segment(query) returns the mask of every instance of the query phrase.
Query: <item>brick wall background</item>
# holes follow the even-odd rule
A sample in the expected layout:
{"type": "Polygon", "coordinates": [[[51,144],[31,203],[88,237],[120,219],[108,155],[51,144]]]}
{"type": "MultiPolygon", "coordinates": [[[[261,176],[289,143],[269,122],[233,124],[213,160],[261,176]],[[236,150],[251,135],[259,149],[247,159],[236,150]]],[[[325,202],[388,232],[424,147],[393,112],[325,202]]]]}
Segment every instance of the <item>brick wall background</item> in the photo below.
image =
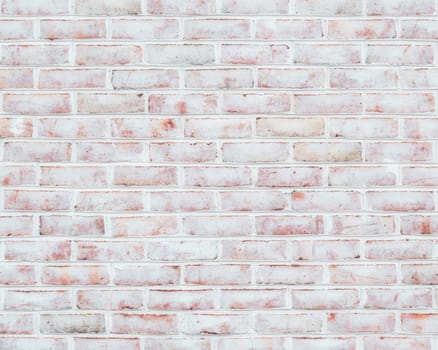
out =
{"type": "Polygon", "coordinates": [[[394,350],[438,350],[438,277],[437,248],[438,166],[437,71],[438,0],[0,0],[0,210],[0,350],[394,350]]]}

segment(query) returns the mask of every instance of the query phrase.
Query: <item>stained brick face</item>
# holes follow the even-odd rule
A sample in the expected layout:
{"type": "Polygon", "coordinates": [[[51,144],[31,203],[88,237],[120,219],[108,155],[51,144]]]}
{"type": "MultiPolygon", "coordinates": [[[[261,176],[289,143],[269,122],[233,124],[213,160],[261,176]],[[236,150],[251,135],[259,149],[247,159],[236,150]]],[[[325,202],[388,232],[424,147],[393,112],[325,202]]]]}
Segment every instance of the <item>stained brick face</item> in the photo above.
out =
{"type": "Polygon", "coordinates": [[[438,350],[438,106],[438,0],[0,0],[0,350],[438,350]]]}

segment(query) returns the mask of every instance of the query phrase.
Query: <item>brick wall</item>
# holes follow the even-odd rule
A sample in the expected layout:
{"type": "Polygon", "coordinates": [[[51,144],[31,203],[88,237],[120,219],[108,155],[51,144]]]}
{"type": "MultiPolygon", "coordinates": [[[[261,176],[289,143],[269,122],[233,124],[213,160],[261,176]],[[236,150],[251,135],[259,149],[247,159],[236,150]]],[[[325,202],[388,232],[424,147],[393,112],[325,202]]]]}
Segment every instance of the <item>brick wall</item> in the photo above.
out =
{"type": "Polygon", "coordinates": [[[438,247],[438,168],[437,69],[438,0],[0,0],[0,350],[411,350],[438,350],[438,247]]]}

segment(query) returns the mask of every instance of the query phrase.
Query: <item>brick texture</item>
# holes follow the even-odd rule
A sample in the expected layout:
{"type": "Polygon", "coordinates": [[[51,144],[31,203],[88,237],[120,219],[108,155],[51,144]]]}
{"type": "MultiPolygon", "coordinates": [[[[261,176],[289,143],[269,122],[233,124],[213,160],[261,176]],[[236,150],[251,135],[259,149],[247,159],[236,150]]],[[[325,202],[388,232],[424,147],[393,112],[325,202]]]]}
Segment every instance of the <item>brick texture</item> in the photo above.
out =
{"type": "Polygon", "coordinates": [[[438,0],[0,0],[0,350],[438,350],[438,0]]]}

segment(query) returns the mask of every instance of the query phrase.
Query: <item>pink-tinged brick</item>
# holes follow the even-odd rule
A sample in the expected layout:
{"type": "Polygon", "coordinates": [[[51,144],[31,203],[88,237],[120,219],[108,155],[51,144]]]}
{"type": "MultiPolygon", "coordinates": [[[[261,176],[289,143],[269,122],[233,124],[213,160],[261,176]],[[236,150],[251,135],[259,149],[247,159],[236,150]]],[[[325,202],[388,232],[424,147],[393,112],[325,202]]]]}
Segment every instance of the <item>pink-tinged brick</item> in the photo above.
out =
{"type": "Polygon", "coordinates": [[[183,232],[188,235],[199,236],[225,237],[236,236],[246,236],[250,235],[252,231],[250,218],[243,216],[232,216],[229,215],[225,216],[188,216],[183,218],[183,232]]]}
{"type": "Polygon", "coordinates": [[[54,236],[103,236],[105,232],[104,222],[103,217],[97,216],[80,216],[76,215],[74,216],[48,215],[40,217],[40,225],[39,230],[41,235],[54,236]]]}
{"type": "Polygon", "coordinates": [[[162,44],[158,45],[146,45],[145,58],[145,62],[152,64],[177,65],[202,65],[213,64],[215,61],[215,49],[213,45],[201,44],[162,44]]]}
{"type": "Polygon", "coordinates": [[[315,19],[258,19],[256,22],[256,33],[255,35],[257,39],[291,40],[316,39],[323,37],[322,24],[321,20],[315,19]]]}
{"type": "Polygon", "coordinates": [[[405,137],[412,138],[423,139],[436,138],[438,137],[438,121],[434,118],[417,118],[413,119],[407,118],[404,121],[404,128],[403,133],[405,137]]]}
{"type": "Polygon", "coordinates": [[[390,216],[362,215],[336,215],[331,218],[332,224],[329,230],[329,234],[340,235],[388,235],[395,232],[395,227],[394,218],[390,216]]]}
{"type": "Polygon", "coordinates": [[[28,115],[57,114],[67,113],[71,112],[70,98],[69,94],[3,94],[3,110],[8,113],[28,115]]]}
{"type": "Polygon", "coordinates": [[[81,241],[76,243],[76,260],[95,261],[99,261],[106,262],[110,261],[117,262],[126,262],[142,260],[144,259],[144,245],[140,242],[136,242],[104,241],[81,241]]]}
{"type": "Polygon", "coordinates": [[[112,39],[135,40],[149,40],[172,39],[176,39],[178,36],[178,21],[175,19],[158,19],[138,18],[120,19],[112,18],[112,39]]]}
{"type": "Polygon", "coordinates": [[[32,232],[32,216],[0,216],[0,237],[24,236],[31,236],[32,232]]]}
{"type": "Polygon", "coordinates": [[[289,7],[289,0],[280,0],[269,2],[262,0],[242,0],[238,1],[232,0],[224,0],[222,3],[222,12],[228,14],[254,14],[258,15],[271,14],[287,14],[289,7]]]}
{"type": "Polygon", "coordinates": [[[434,60],[434,53],[432,45],[414,44],[400,44],[394,45],[372,44],[367,45],[367,52],[366,63],[371,64],[398,65],[417,65],[432,64],[434,60]]]}
{"type": "Polygon", "coordinates": [[[141,70],[137,69],[135,70],[113,70],[111,83],[115,89],[125,90],[128,89],[148,89],[171,88],[179,88],[179,74],[177,70],[173,69],[143,69],[141,70]]]}
{"type": "Polygon", "coordinates": [[[284,308],[286,307],[286,289],[225,289],[220,292],[220,306],[222,309],[245,310],[275,309],[284,308]]]}
{"type": "Polygon", "coordinates": [[[295,12],[297,15],[320,16],[329,16],[358,15],[362,13],[362,1],[358,0],[333,0],[329,1],[321,0],[296,0],[295,7],[295,12]]]}
{"type": "Polygon", "coordinates": [[[218,335],[241,334],[245,334],[249,332],[251,328],[250,316],[247,314],[183,314],[181,325],[181,331],[183,334],[194,335],[218,335]]]}
{"type": "Polygon", "coordinates": [[[323,234],[323,216],[259,216],[255,218],[257,236],[258,235],[292,235],[323,234]]]}
{"type": "Polygon", "coordinates": [[[310,313],[304,314],[289,314],[291,313],[276,314],[270,313],[272,314],[260,314],[256,315],[255,324],[255,330],[259,333],[271,333],[275,334],[292,333],[309,333],[320,332],[322,328],[322,320],[320,315],[310,313]]]}
{"type": "Polygon", "coordinates": [[[63,40],[68,39],[72,40],[91,39],[100,39],[105,38],[106,32],[105,21],[97,19],[77,19],[73,20],[59,19],[42,19],[40,22],[40,38],[52,40],[63,40]]]}
{"type": "Polygon", "coordinates": [[[438,313],[405,313],[401,315],[401,328],[402,332],[410,333],[427,334],[435,334],[438,327],[438,313]]]}
{"type": "Polygon", "coordinates": [[[206,142],[184,143],[176,142],[170,143],[150,143],[150,160],[153,162],[202,162],[215,161],[217,154],[217,145],[212,142],[206,142]]]}
{"type": "Polygon", "coordinates": [[[425,20],[417,18],[413,19],[400,20],[400,37],[407,39],[438,39],[438,22],[434,19],[423,19],[425,20]]]}
{"type": "Polygon", "coordinates": [[[362,157],[361,153],[362,151],[362,147],[360,142],[298,142],[293,145],[294,157],[296,161],[311,162],[350,162],[361,161],[362,157]]]}
{"type": "Polygon", "coordinates": [[[347,94],[343,93],[335,94],[298,94],[294,95],[294,110],[296,113],[309,114],[359,114],[362,110],[362,99],[360,94],[347,94]]]}
{"type": "Polygon", "coordinates": [[[101,167],[92,167],[70,166],[41,166],[40,185],[45,186],[54,186],[77,187],[102,187],[107,185],[106,173],[106,169],[101,167]]]}
{"type": "Polygon", "coordinates": [[[413,349],[422,350],[431,350],[430,339],[408,336],[367,336],[363,338],[364,348],[371,350],[409,350],[413,349]]]}
{"type": "Polygon", "coordinates": [[[357,240],[317,240],[309,241],[292,241],[291,251],[293,260],[327,261],[351,260],[360,258],[360,242],[357,240]]]}
{"type": "Polygon", "coordinates": [[[334,68],[330,70],[330,88],[351,89],[390,89],[388,88],[396,89],[398,82],[398,75],[397,70],[390,68],[334,68]]]}
{"type": "Polygon", "coordinates": [[[156,15],[203,15],[216,14],[216,4],[215,0],[186,0],[182,2],[171,0],[146,0],[146,8],[148,13],[156,15]]]}
{"type": "Polygon", "coordinates": [[[432,144],[428,142],[374,142],[366,144],[365,153],[365,158],[367,162],[383,162],[387,163],[408,162],[422,162],[432,160],[433,156],[432,151],[432,144]]]}
{"type": "Polygon", "coordinates": [[[99,69],[41,69],[39,76],[39,89],[74,89],[78,88],[82,89],[89,88],[104,88],[106,81],[106,74],[105,70],[99,69]]]}
{"type": "Polygon", "coordinates": [[[26,68],[8,68],[4,69],[0,69],[0,89],[25,89],[33,87],[33,70],[26,68]]]}
{"type": "Polygon", "coordinates": [[[33,121],[29,118],[9,118],[3,117],[0,120],[0,138],[23,137],[31,137],[33,130],[33,121]]]}
{"type": "Polygon", "coordinates": [[[148,254],[147,255],[148,259],[162,261],[175,261],[198,260],[214,260],[218,258],[217,246],[216,242],[208,241],[163,241],[159,242],[152,242],[147,245],[148,254]]]}
{"type": "Polygon", "coordinates": [[[340,138],[362,139],[375,138],[395,138],[398,134],[398,122],[396,119],[382,118],[332,118],[329,122],[329,130],[330,136],[340,138]]]}
{"type": "Polygon", "coordinates": [[[77,97],[77,109],[80,114],[109,114],[111,113],[118,114],[137,113],[145,111],[145,101],[144,94],[131,94],[109,93],[93,93],[85,94],[79,93],[77,97]]]}
{"type": "Polygon", "coordinates": [[[367,94],[366,101],[366,111],[373,113],[395,113],[408,114],[413,113],[413,114],[434,112],[435,108],[435,100],[433,94],[427,93],[420,94],[414,93],[405,94],[367,94]]]}
{"type": "Polygon", "coordinates": [[[78,308],[82,310],[125,310],[123,309],[132,310],[143,308],[143,291],[139,290],[128,290],[112,289],[105,290],[99,289],[95,290],[79,290],[77,293],[77,300],[76,304],[78,308]]]}
{"type": "Polygon", "coordinates": [[[176,167],[145,166],[117,166],[114,170],[114,177],[113,184],[117,185],[132,186],[166,186],[177,185],[178,181],[177,176],[177,171],[176,167]]]}
{"type": "Polygon", "coordinates": [[[26,166],[0,166],[0,184],[4,186],[29,185],[35,184],[36,176],[35,168],[26,166]]]}
{"type": "Polygon", "coordinates": [[[223,111],[229,113],[277,113],[288,112],[290,109],[290,97],[287,93],[279,94],[244,94],[232,93],[223,95],[223,111]]]}
{"type": "MultiPolygon", "coordinates": [[[[190,337],[188,338],[151,338],[146,338],[144,346],[145,346],[144,350],[181,350],[185,349],[198,350],[211,350],[211,346],[210,339],[201,339],[190,337]]],[[[85,349],[88,350],[96,350],[94,349],[85,349]]],[[[111,348],[107,350],[112,350],[111,348]]]]}
{"type": "Polygon", "coordinates": [[[114,267],[114,284],[116,285],[139,286],[174,285],[178,283],[180,279],[180,266],[158,265],[125,265],[127,264],[114,267]]]}
{"type": "Polygon", "coordinates": [[[248,39],[251,37],[250,28],[250,20],[245,19],[210,18],[212,19],[188,19],[184,21],[184,39],[191,40],[196,39],[213,40],[248,39]]]}
{"type": "Polygon", "coordinates": [[[76,57],[75,62],[79,65],[118,65],[137,64],[141,63],[142,57],[142,47],[137,45],[107,44],[109,45],[76,45],[76,57]]]}
{"type": "Polygon", "coordinates": [[[251,280],[251,269],[250,265],[215,264],[217,265],[187,265],[185,273],[185,284],[210,285],[249,285],[251,280]]]}
{"type": "Polygon", "coordinates": [[[287,241],[272,241],[250,240],[226,240],[221,243],[221,259],[226,260],[245,260],[243,261],[252,260],[266,260],[275,261],[277,260],[282,261],[287,260],[287,241]]]}
{"type": "Polygon", "coordinates": [[[292,346],[297,349],[303,349],[326,350],[356,350],[356,339],[353,337],[295,337],[291,340],[292,342],[292,346]]]}
{"type": "Polygon", "coordinates": [[[438,217],[429,215],[428,216],[416,215],[411,215],[409,216],[405,216],[401,217],[401,233],[405,235],[429,235],[438,233],[438,217]]]}
{"type": "Polygon", "coordinates": [[[82,191],[77,194],[77,201],[75,207],[76,211],[135,211],[143,209],[143,194],[140,192],[128,191],[130,192],[114,191],[107,192],[103,191],[82,191]]]}
{"type": "Polygon", "coordinates": [[[260,187],[299,187],[318,186],[322,185],[322,173],[323,169],[319,167],[263,167],[258,169],[257,181],[256,185],[260,187]]]}
{"type": "Polygon", "coordinates": [[[111,129],[112,137],[119,138],[175,138],[179,136],[183,133],[183,121],[179,119],[169,118],[164,119],[156,118],[147,118],[143,117],[139,118],[115,118],[111,119],[111,129]]]}
{"type": "Polygon", "coordinates": [[[24,44],[18,45],[8,45],[2,46],[2,52],[1,61],[2,65],[29,65],[33,66],[38,65],[66,65],[69,61],[69,45],[44,45],[46,44],[32,45],[24,44]]]}
{"type": "Polygon", "coordinates": [[[75,0],[75,9],[77,15],[83,15],[87,16],[98,15],[114,16],[127,15],[136,15],[141,14],[141,0],[125,0],[121,2],[117,0],[93,0],[93,2],[89,2],[88,0],[75,0]]]}
{"type": "Polygon", "coordinates": [[[276,64],[285,64],[289,63],[290,51],[290,46],[283,44],[223,44],[221,47],[221,55],[220,62],[227,64],[255,65],[276,64]]]}
{"type": "Polygon", "coordinates": [[[262,337],[238,338],[226,337],[218,339],[217,348],[219,350],[225,350],[236,347],[240,350],[261,350],[265,349],[286,350],[286,342],[285,338],[279,337],[262,337]]]}
{"type": "Polygon", "coordinates": [[[96,314],[73,313],[69,314],[42,314],[40,317],[40,329],[41,333],[46,334],[87,333],[101,333],[105,332],[105,318],[104,314],[96,314]]]}
{"type": "Polygon", "coordinates": [[[404,88],[415,88],[434,89],[438,88],[438,69],[432,68],[419,68],[415,69],[403,69],[401,72],[401,83],[404,88]]]}
{"type": "Polygon", "coordinates": [[[82,142],[77,144],[77,160],[81,162],[118,162],[141,161],[143,160],[143,144],[136,142],[82,142]]]}
{"type": "Polygon", "coordinates": [[[42,118],[38,120],[38,134],[40,137],[57,138],[101,138],[105,137],[106,127],[105,119],[91,118],[42,118]]]}
{"type": "Polygon", "coordinates": [[[257,118],[257,136],[298,137],[311,137],[322,136],[324,133],[324,120],[321,118],[265,118],[257,118]]]}
{"type": "Polygon", "coordinates": [[[138,216],[134,217],[118,217],[112,218],[111,228],[113,237],[145,237],[149,236],[172,235],[177,234],[177,226],[176,217],[172,216],[138,216]]]}
{"type": "Polygon", "coordinates": [[[109,283],[109,273],[106,266],[98,265],[46,265],[41,267],[41,283],[49,285],[64,285],[68,286],[75,285],[104,285],[109,283]]]}
{"type": "Polygon", "coordinates": [[[71,300],[71,292],[67,290],[32,290],[29,289],[25,290],[7,290],[5,293],[5,310],[22,311],[56,310],[67,310],[72,307],[71,300]]]}
{"type": "Polygon", "coordinates": [[[38,239],[36,240],[25,240],[5,242],[4,249],[4,259],[10,261],[42,261],[40,262],[49,261],[65,261],[70,259],[71,253],[71,243],[68,241],[50,241],[38,239]]]}
{"type": "Polygon", "coordinates": [[[366,0],[367,15],[372,15],[395,16],[409,16],[422,15],[433,14],[435,9],[434,0],[366,0]]]}
{"type": "Polygon", "coordinates": [[[3,0],[1,3],[1,10],[3,15],[22,16],[36,16],[59,15],[65,15],[69,14],[69,4],[68,0],[37,0],[30,2],[26,0],[3,0]]]}
{"type": "Polygon", "coordinates": [[[2,268],[0,271],[0,285],[14,285],[23,286],[32,285],[36,284],[36,270],[34,265],[24,265],[4,264],[4,262],[2,268]]]}
{"type": "Polygon", "coordinates": [[[149,97],[149,112],[155,114],[213,114],[217,112],[218,98],[216,94],[151,94],[149,97]]]}
{"type": "Polygon", "coordinates": [[[327,329],[329,332],[350,333],[361,333],[365,332],[367,333],[371,332],[376,333],[387,333],[395,331],[395,325],[396,321],[395,314],[391,313],[368,313],[347,312],[343,313],[329,313],[327,316],[327,329]]]}
{"type": "Polygon", "coordinates": [[[263,88],[288,88],[292,89],[323,88],[325,84],[325,73],[323,69],[309,68],[291,68],[263,69],[264,68],[258,70],[258,87],[263,88]]]}
{"type": "Polygon", "coordinates": [[[185,71],[185,87],[188,88],[232,89],[241,88],[249,88],[253,87],[253,75],[251,69],[225,68],[217,68],[213,69],[191,69],[185,71]]]}
{"type": "Polygon", "coordinates": [[[220,192],[219,197],[221,209],[227,211],[260,211],[283,210],[289,206],[286,198],[286,194],[276,191],[233,191],[231,192],[220,192]]]}
{"type": "Polygon", "coordinates": [[[365,290],[366,296],[366,301],[364,305],[366,308],[375,309],[408,309],[432,307],[432,294],[431,289],[422,288],[408,289],[394,288],[396,289],[384,288],[370,288],[365,290]]]}
{"type": "Polygon", "coordinates": [[[20,338],[12,337],[5,337],[0,339],[0,348],[9,349],[20,350],[24,350],[29,349],[29,346],[31,346],[32,350],[45,350],[49,349],[54,350],[67,350],[68,346],[67,339],[65,338],[49,337],[51,338],[39,337],[18,337],[20,338]]]}
{"type": "Polygon", "coordinates": [[[107,337],[103,338],[81,337],[74,337],[74,343],[75,349],[88,350],[118,350],[122,348],[126,348],[132,350],[140,350],[140,339],[136,338],[129,338],[125,337],[121,338],[107,337]]]}
{"type": "Polygon", "coordinates": [[[330,39],[339,40],[344,40],[389,39],[396,37],[396,29],[394,20],[384,19],[386,20],[376,19],[354,20],[347,20],[337,19],[328,21],[328,35],[330,39]]]}
{"type": "Polygon", "coordinates": [[[394,168],[384,167],[366,167],[362,166],[346,167],[329,167],[328,181],[330,186],[357,187],[386,186],[395,186],[396,182],[396,173],[394,168]]]}
{"type": "Polygon", "coordinates": [[[150,289],[148,296],[148,308],[152,310],[164,310],[162,311],[176,310],[180,311],[185,310],[208,310],[214,308],[214,291],[210,289],[195,290],[181,289],[170,290],[150,289]]]}
{"type": "Polygon", "coordinates": [[[10,210],[41,211],[67,210],[71,209],[70,201],[71,195],[69,192],[63,191],[23,190],[4,191],[4,208],[10,210]]]}
{"type": "Polygon", "coordinates": [[[285,142],[259,142],[257,143],[253,142],[247,143],[224,143],[222,149],[224,162],[273,162],[284,161],[288,158],[290,153],[289,144],[285,142]]]}
{"type": "Polygon", "coordinates": [[[358,308],[360,299],[359,291],[355,289],[331,289],[295,289],[291,291],[292,299],[292,305],[294,309],[324,310],[329,309],[349,309],[358,308]]]}
{"type": "Polygon", "coordinates": [[[0,334],[32,334],[34,326],[33,315],[31,314],[22,314],[0,313],[0,334]]]}
{"type": "Polygon", "coordinates": [[[406,264],[402,266],[402,282],[405,284],[413,284],[436,285],[438,282],[438,275],[437,271],[438,266],[435,264],[406,264]]]}
{"type": "Polygon", "coordinates": [[[251,169],[248,167],[184,167],[184,184],[187,186],[212,187],[224,187],[247,186],[251,184],[251,169]]]}
{"type": "Polygon", "coordinates": [[[52,162],[69,161],[71,157],[71,144],[64,142],[21,142],[18,141],[14,142],[6,142],[4,145],[4,158],[6,161],[25,162],[52,162]]]}
{"type": "Polygon", "coordinates": [[[317,65],[326,65],[359,64],[361,61],[361,46],[356,44],[296,44],[294,50],[294,63],[317,65]]]}
{"type": "Polygon", "coordinates": [[[1,18],[0,22],[0,40],[14,40],[33,39],[33,20],[21,20],[1,18]]]}
{"type": "Polygon", "coordinates": [[[332,212],[361,210],[361,194],[356,191],[294,191],[292,194],[292,209],[300,211],[325,211],[332,212]]]}
{"type": "Polygon", "coordinates": [[[161,212],[180,212],[201,211],[216,210],[215,197],[213,192],[189,191],[172,192],[168,191],[166,192],[154,192],[150,193],[151,205],[151,210],[161,212]]]}
{"type": "Polygon", "coordinates": [[[330,265],[329,267],[330,283],[334,284],[355,285],[383,285],[396,283],[396,272],[395,265],[391,264],[356,264],[354,265],[330,265]]]}
{"type": "Polygon", "coordinates": [[[252,128],[250,119],[240,118],[204,118],[191,118],[185,120],[184,129],[185,137],[198,138],[240,138],[251,137],[251,132],[252,128]]]}
{"type": "Polygon", "coordinates": [[[366,241],[364,246],[365,248],[365,258],[377,260],[394,260],[421,259],[432,259],[433,247],[428,241],[422,240],[389,240],[385,241],[379,240],[373,240],[371,241],[366,241]]]}
{"type": "Polygon", "coordinates": [[[256,283],[262,285],[299,285],[318,284],[323,282],[323,267],[316,265],[259,265],[256,270],[256,283]]]}
{"type": "Polygon", "coordinates": [[[383,192],[371,191],[367,193],[367,200],[369,208],[373,210],[384,211],[400,211],[402,212],[411,211],[434,210],[434,201],[432,192],[399,191],[383,192]]]}

